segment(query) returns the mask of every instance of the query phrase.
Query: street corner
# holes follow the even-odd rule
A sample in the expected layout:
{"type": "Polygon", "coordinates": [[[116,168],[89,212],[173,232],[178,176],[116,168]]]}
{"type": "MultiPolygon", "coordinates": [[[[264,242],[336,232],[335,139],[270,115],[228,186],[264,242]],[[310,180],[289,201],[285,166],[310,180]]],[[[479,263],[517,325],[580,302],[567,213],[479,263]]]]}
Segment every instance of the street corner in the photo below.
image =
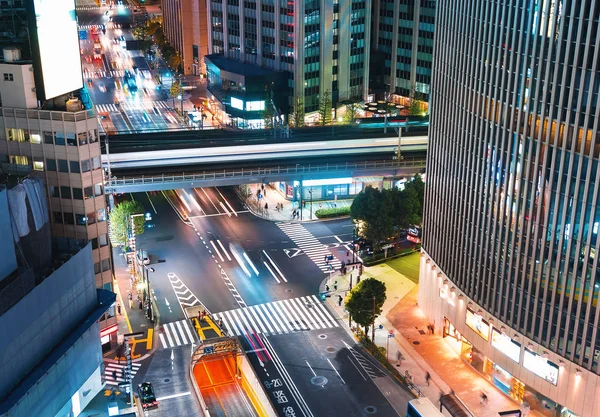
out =
{"type": "MultiPolygon", "coordinates": [[[[145,330],[137,333],[141,333],[141,334],[127,340],[126,343],[128,343],[131,350],[131,360],[139,359],[153,351],[155,333],[153,328],[149,328],[145,330]]],[[[115,361],[125,361],[126,359],[124,350],[121,345],[110,358],[115,361]]]]}

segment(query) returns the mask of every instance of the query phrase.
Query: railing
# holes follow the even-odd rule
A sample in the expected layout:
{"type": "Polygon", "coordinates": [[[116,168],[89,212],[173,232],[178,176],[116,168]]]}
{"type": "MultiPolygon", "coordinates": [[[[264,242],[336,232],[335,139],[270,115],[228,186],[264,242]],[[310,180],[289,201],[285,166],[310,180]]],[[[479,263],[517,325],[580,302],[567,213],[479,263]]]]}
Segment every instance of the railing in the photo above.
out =
{"type": "Polygon", "coordinates": [[[175,175],[147,176],[124,178],[113,178],[107,181],[106,186],[109,189],[122,186],[157,184],[179,182],[227,179],[249,178],[259,176],[289,175],[300,174],[307,174],[354,170],[362,170],[384,168],[425,168],[425,159],[409,159],[411,160],[393,161],[395,160],[377,161],[351,162],[339,164],[330,164],[314,165],[310,164],[306,166],[298,164],[294,166],[281,166],[265,168],[236,169],[217,171],[204,171],[199,173],[175,175]]]}
{"type": "Polygon", "coordinates": [[[97,114],[92,110],[84,110],[76,112],[43,110],[32,109],[0,107],[0,110],[3,117],[9,117],[35,119],[50,120],[73,122],[80,121],[95,118],[97,114]]]}

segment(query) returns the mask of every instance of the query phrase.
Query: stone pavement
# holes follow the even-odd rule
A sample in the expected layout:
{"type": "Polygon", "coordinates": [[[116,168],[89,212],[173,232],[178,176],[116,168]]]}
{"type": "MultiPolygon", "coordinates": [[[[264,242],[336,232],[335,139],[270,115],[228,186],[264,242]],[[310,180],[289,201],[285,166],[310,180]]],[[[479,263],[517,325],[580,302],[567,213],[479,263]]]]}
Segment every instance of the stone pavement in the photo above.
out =
{"type": "Polygon", "coordinates": [[[265,185],[265,192],[261,190],[261,184],[247,184],[245,200],[249,210],[255,215],[271,221],[311,221],[319,220],[314,213],[320,208],[331,208],[335,206],[340,207],[352,204],[352,200],[324,201],[312,201],[312,214],[311,211],[311,202],[307,201],[304,207],[300,211],[297,202],[288,200],[271,184],[265,185]],[[301,214],[296,218],[291,218],[295,209],[301,214]],[[277,204],[283,204],[283,209],[276,210],[277,204]],[[261,199],[257,198],[259,189],[261,192],[261,199]],[[267,203],[267,208],[264,207],[267,203]]]}
{"type": "MultiPolygon", "coordinates": [[[[453,391],[471,413],[477,417],[498,417],[498,412],[518,409],[519,405],[498,390],[469,366],[461,360],[459,353],[447,341],[442,339],[439,327],[434,335],[429,335],[427,331],[428,320],[417,306],[417,284],[385,264],[365,268],[361,279],[373,277],[385,283],[387,290],[387,298],[383,306],[381,316],[376,319],[375,343],[387,349],[389,362],[395,366],[401,374],[410,375],[415,388],[419,390],[437,406],[441,395],[453,391]],[[480,393],[485,391],[489,399],[487,405],[480,404],[480,393]],[[425,376],[428,371],[431,377],[428,385],[425,376]],[[387,338],[391,331],[393,338],[387,338]]],[[[323,281],[320,290],[324,292],[326,283],[330,286],[331,296],[327,301],[330,307],[337,312],[347,326],[349,317],[343,306],[338,305],[338,295],[345,297],[350,287],[350,276],[352,276],[352,286],[356,286],[358,270],[349,270],[346,276],[337,275],[329,282],[328,278],[323,281]],[[333,286],[337,281],[337,291],[333,286]]]]}

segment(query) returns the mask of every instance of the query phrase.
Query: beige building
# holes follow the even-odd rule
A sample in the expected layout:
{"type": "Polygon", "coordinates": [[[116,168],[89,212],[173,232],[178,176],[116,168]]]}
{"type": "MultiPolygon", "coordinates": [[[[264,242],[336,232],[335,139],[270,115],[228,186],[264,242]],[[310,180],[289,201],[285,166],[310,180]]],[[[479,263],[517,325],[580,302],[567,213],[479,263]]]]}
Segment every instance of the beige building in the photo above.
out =
{"type": "Polygon", "coordinates": [[[208,30],[207,7],[206,0],[162,0],[163,22],[163,28],[165,35],[169,41],[181,55],[182,59],[181,65],[185,74],[191,74],[196,75],[205,74],[204,56],[208,54],[208,30]]]}
{"type": "MultiPolygon", "coordinates": [[[[96,287],[112,291],[112,277],[111,254],[108,238],[108,216],[103,184],[103,175],[97,118],[93,110],[83,110],[78,99],[70,100],[62,111],[38,109],[33,77],[34,71],[31,63],[0,63],[0,97],[2,101],[0,109],[0,160],[2,172],[26,175],[32,171],[40,171],[45,177],[53,235],[91,241],[96,287]]],[[[101,322],[101,328],[117,327],[112,307],[101,322]]]]}

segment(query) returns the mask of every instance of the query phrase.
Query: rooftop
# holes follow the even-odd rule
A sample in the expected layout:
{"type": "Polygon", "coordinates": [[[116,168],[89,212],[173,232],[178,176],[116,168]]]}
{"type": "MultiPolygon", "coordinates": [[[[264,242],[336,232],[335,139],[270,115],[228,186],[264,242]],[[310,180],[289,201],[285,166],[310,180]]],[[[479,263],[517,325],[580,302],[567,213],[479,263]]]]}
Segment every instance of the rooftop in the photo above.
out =
{"type": "Polygon", "coordinates": [[[245,63],[241,61],[231,59],[219,54],[206,55],[204,60],[208,60],[220,69],[228,72],[238,74],[244,76],[254,76],[273,75],[279,73],[273,70],[248,63],[245,63]]]}

